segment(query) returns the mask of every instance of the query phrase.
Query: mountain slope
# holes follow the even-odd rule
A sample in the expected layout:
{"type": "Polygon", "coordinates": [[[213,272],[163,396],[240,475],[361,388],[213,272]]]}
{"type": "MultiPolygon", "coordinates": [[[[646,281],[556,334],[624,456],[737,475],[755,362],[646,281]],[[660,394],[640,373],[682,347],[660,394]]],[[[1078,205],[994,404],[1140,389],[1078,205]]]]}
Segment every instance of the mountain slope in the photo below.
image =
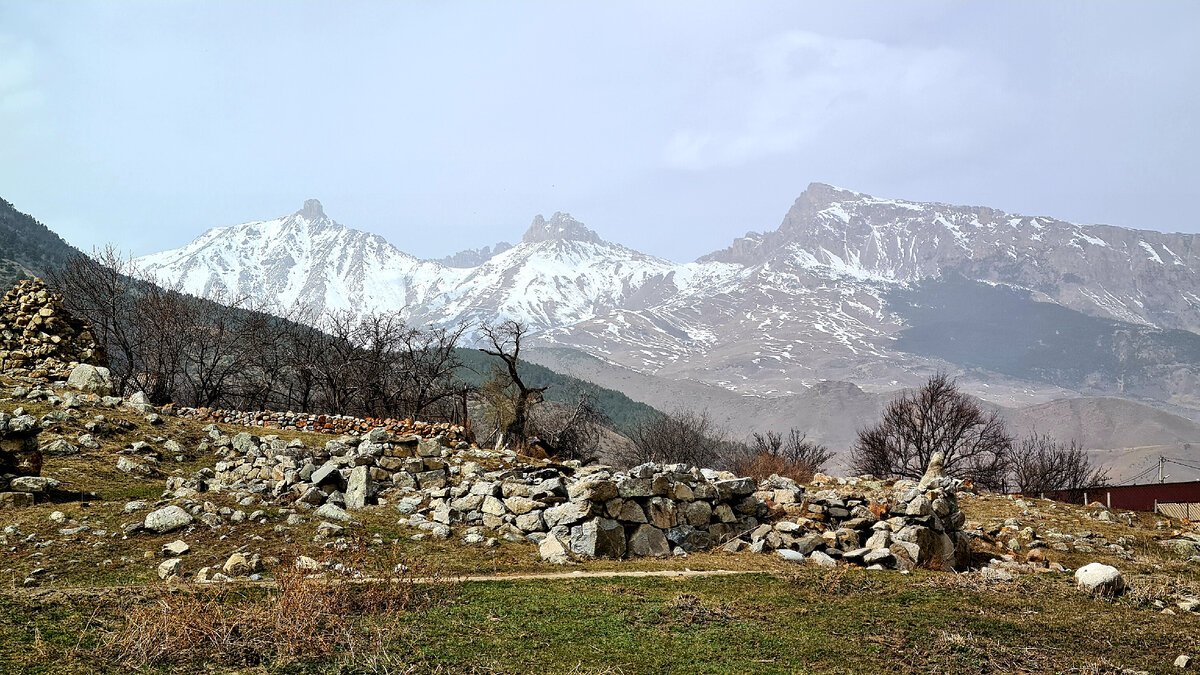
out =
{"type": "Polygon", "coordinates": [[[1054,303],[1034,301],[1027,290],[972,281],[952,274],[895,289],[887,298],[888,306],[906,322],[893,345],[897,350],[943,360],[969,368],[981,368],[1024,380],[1046,382],[1085,393],[1114,393],[1186,406],[1198,406],[1197,383],[1200,379],[1200,334],[1182,330],[1163,329],[1088,315],[1054,303]]]}
{"type": "MultiPolygon", "coordinates": [[[[919,331],[931,329],[930,317],[913,311],[901,292],[946,275],[989,284],[1003,283],[1030,291],[1022,310],[1033,315],[1051,303],[1064,309],[1041,326],[1042,331],[1072,330],[1078,339],[1106,342],[1110,357],[1118,348],[1130,351],[1145,373],[1161,372],[1156,366],[1182,362],[1191,366],[1168,389],[1197,404],[1194,348],[1161,350],[1164,340],[1147,338],[1146,328],[1190,330],[1167,341],[1190,343],[1200,325],[1200,284],[1197,236],[1076,225],[1047,218],[1020,217],[992,209],[886,200],[814,183],[798,199],[777,230],[764,234],[752,233],[702,260],[742,266],[742,271],[723,286],[684,291],[657,305],[619,311],[544,333],[538,343],[551,348],[573,347],[625,367],[665,377],[698,379],[742,392],[771,395],[797,391],[822,379],[850,380],[870,389],[912,385],[934,369],[968,370],[965,385],[1007,404],[1028,402],[1028,383],[1035,383],[1041,395],[1067,395],[1087,376],[1064,378],[1048,371],[992,367],[982,346],[960,345],[960,350],[917,348],[919,331]],[[1091,333],[1079,335],[1088,316],[1104,319],[1086,326],[1091,333]],[[1139,337],[1117,344],[1120,333],[1139,337]]],[[[1109,371],[1092,392],[1121,393],[1120,375],[1109,371]]]]}
{"type": "Polygon", "coordinates": [[[9,288],[19,279],[46,275],[54,268],[64,264],[81,253],[44,225],[32,217],[19,211],[9,202],[0,197],[0,287],[9,288]]]}
{"type": "Polygon", "coordinates": [[[1172,234],[1099,225],[1078,225],[1050,218],[1020,216],[989,208],[887,200],[814,182],[796,201],[777,230],[765,235],[752,234],[706,259],[758,265],[790,247],[795,264],[825,270],[828,274],[892,282],[909,282],[953,271],[971,279],[1012,284],[1034,290],[1063,305],[1098,316],[1200,332],[1200,234],[1172,234]]]}

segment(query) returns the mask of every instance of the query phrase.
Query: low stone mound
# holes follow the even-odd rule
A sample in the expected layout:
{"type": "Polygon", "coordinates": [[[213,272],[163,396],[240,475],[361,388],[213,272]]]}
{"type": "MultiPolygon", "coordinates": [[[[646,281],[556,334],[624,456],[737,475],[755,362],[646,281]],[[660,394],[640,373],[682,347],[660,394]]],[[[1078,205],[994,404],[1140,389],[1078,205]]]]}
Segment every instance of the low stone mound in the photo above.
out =
{"type": "Polygon", "coordinates": [[[49,290],[41,279],[21,280],[0,301],[0,370],[8,374],[55,380],[67,379],[78,364],[104,365],[105,359],[102,348],[95,341],[91,326],[86,322],[71,315],[63,306],[61,295],[49,290]]]}
{"type": "Polygon", "coordinates": [[[393,435],[416,435],[428,438],[440,436],[451,445],[468,440],[466,431],[462,426],[445,423],[428,423],[409,419],[373,418],[364,418],[345,415],[270,411],[244,411],[208,408],[194,408],[180,407],[173,410],[175,416],[202,422],[219,423],[248,427],[339,435],[363,435],[375,429],[381,429],[393,435]]]}

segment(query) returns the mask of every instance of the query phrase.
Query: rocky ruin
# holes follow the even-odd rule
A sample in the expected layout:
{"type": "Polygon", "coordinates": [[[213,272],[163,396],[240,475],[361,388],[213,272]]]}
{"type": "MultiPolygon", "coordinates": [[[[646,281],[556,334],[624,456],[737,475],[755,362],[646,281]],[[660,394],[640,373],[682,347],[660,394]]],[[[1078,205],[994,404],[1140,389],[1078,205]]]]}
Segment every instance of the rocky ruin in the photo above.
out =
{"type": "Polygon", "coordinates": [[[572,556],[613,558],[675,555],[722,546],[731,551],[776,552],[787,559],[829,565],[840,561],[875,568],[910,569],[916,565],[961,570],[969,564],[969,541],[956,495],[964,483],[933,470],[918,484],[865,477],[845,479],[820,478],[809,488],[777,475],[762,482],[720,471],[677,464],[646,464],[623,471],[608,466],[530,459],[508,450],[488,451],[446,435],[393,434],[380,427],[362,437],[342,436],[318,448],[244,432],[231,437],[212,424],[206,429],[220,458],[215,467],[166,481],[174,498],[195,499],[203,492],[222,491],[257,496],[311,511],[329,524],[324,531],[335,534],[358,508],[394,508],[424,536],[448,538],[459,528],[466,543],[485,542],[487,535],[537,543],[545,559],[566,563],[572,556]]]}
{"type": "Polygon", "coordinates": [[[55,380],[67,379],[78,364],[104,365],[104,352],[94,339],[91,326],[87,322],[72,316],[64,309],[61,295],[49,290],[41,278],[21,281],[0,300],[0,370],[8,374],[55,380]]]}
{"type": "Polygon", "coordinates": [[[28,415],[11,415],[0,411],[0,508],[26,506],[34,503],[36,494],[44,493],[50,486],[51,479],[40,477],[44,457],[37,443],[40,427],[35,419],[28,415]]]}

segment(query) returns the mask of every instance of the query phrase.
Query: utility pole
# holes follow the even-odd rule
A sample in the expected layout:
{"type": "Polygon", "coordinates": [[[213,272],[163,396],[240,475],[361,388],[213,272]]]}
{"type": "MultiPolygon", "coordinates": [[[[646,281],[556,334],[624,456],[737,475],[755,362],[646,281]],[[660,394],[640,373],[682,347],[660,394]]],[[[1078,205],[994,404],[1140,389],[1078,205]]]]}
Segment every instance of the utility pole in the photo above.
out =
{"type": "Polygon", "coordinates": [[[1160,484],[1165,483],[1165,478],[1169,476],[1164,474],[1165,457],[1160,455],[1159,461],[1158,474],[1159,482],[1160,484]]]}

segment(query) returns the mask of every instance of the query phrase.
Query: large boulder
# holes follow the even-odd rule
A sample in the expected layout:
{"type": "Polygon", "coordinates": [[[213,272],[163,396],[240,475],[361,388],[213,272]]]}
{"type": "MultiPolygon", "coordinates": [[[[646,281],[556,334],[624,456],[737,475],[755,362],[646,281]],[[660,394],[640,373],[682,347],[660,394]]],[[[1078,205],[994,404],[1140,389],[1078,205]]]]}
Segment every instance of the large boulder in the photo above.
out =
{"type": "Polygon", "coordinates": [[[79,364],[72,369],[67,382],[68,387],[88,393],[92,393],[102,396],[112,395],[114,387],[112,378],[108,368],[95,366],[87,364],[79,364]]]}
{"type": "Polygon", "coordinates": [[[663,531],[649,524],[642,524],[633,530],[628,539],[627,549],[629,554],[636,557],[659,556],[665,556],[670,555],[671,551],[670,545],[663,531]]]}
{"type": "Polygon", "coordinates": [[[1077,588],[1095,596],[1114,597],[1125,591],[1126,584],[1122,574],[1114,567],[1094,562],[1077,569],[1075,576],[1077,588]]]}
{"type": "Polygon", "coordinates": [[[10,483],[10,489],[14,491],[33,493],[40,494],[59,487],[60,483],[58,480],[52,478],[35,476],[23,476],[12,479],[10,483]]]}
{"type": "Polygon", "coordinates": [[[169,532],[192,524],[195,520],[187,511],[176,505],[169,506],[153,511],[146,516],[144,525],[146,529],[159,533],[169,532]]]}
{"type": "Polygon", "coordinates": [[[545,561],[562,565],[570,562],[570,556],[566,547],[560,539],[552,534],[543,539],[539,547],[539,553],[541,558],[545,561]]]}

